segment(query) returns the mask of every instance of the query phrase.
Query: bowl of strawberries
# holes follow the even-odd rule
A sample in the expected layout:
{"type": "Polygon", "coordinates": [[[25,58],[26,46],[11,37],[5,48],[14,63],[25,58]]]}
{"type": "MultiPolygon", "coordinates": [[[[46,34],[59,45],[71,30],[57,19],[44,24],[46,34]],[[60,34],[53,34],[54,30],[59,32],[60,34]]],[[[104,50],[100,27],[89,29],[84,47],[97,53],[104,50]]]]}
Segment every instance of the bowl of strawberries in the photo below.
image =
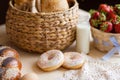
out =
{"type": "Polygon", "coordinates": [[[114,36],[118,43],[120,43],[120,4],[115,4],[117,5],[112,6],[105,4],[100,4],[97,10],[92,9],[89,11],[91,15],[91,17],[89,21],[91,26],[91,29],[94,41],[95,47],[101,51],[107,51],[111,50],[114,46],[115,45],[111,42],[110,37],[114,36]]]}

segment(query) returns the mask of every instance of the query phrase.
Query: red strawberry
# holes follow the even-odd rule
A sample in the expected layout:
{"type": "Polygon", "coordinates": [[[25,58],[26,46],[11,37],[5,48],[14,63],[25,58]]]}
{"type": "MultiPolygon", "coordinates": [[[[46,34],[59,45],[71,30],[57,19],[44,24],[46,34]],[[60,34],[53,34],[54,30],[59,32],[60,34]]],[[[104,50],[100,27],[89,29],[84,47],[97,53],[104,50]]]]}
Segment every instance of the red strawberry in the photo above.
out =
{"type": "Polygon", "coordinates": [[[119,16],[120,14],[120,4],[116,4],[114,8],[114,10],[119,16]]]}
{"type": "Polygon", "coordinates": [[[97,11],[94,13],[93,13],[91,17],[94,19],[98,19],[100,15],[101,14],[97,11]]]}
{"type": "Polygon", "coordinates": [[[117,19],[117,15],[115,13],[111,12],[109,14],[108,12],[107,19],[107,20],[112,21],[110,22],[115,23],[117,19]]]}
{"type": "Polygon", "coordinates": [[[92,20],[93,19],[98,19],[100,15],[100,12],[99,12],[95,10],[92,9],[89,11],[91,15],[92,20]]]}
{"type": "Polygon", "coordinates": [[[106,4],[100,4],[98,10],[102,12],[107,13],[114,11],[113,10],[111,7],[106,4]]]}
{"type": "Polygon", "coordinates": [[[115,31],[116,33],[120,33],[120,23],[116,24],[114,24],[115,31]]]}
{"type": "Polygon", "coordinates": [[[102,22],[101,21],[97,19],[92,19],[92,17],[89,21],[91,26],[99,29],[99,26],[102,22]]]}
{"type": "Polygon", "coordinates": [[[105,21],[106,19],[106,14],[103,13],[95,10],[90,10],[91,18],[92,19],[100,20],[101,21],[105,21]]]}
{"type": "Polygon", "coordinates": [[[106,21],[106,15],[104,13],[100,13],[99,20],[102,21],[106,21]]]}
{"type": "Polygon", "coordinates": [[[111,32],[113,28],[113,26],[111,22],[106,21],[104,22],[100,25],[100,30],[104,31],[105,32],[111,32]]]}

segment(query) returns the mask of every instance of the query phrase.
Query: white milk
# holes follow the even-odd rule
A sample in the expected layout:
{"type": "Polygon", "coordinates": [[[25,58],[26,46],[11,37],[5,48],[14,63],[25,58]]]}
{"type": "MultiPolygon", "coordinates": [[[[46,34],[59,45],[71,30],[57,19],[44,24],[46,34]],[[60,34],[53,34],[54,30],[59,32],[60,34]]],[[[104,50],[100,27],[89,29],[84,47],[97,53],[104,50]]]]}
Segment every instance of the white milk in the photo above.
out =
{"type": "Polygon", "coordinates": [[[77,29],[76,32],[77,30],[76,35],[76,48],[77,52],[84,53],[86,54],[89,53],[90,39],[90,26],[88,21],[84,21],[86,22],[81,22],[77,25],[77,29]]]}

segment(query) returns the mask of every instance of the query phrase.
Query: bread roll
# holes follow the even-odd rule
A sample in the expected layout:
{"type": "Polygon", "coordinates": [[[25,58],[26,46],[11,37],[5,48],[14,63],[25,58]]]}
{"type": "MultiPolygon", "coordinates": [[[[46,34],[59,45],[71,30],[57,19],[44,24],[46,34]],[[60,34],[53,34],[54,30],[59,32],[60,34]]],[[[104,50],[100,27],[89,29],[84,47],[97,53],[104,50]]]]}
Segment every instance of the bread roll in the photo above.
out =
{"type": "Polygon", "coordinates": [[[25,11],[30,11],[30,7],[29,2],[31,0],[14,0],[15,4],[13,5],[18,9],[25,11]]]}
{"type": "Polygon", "coordinates": [[[19,53],[14,49],[10,47],[6,46],[0,46],[0,80],[19,80],[21,76],[20,69],[21,71],[22,65],[19,59],[19,53]]]}
{"type": "Polygon", "coordinates": [[[3,57],[13,57],[19,59],[19,55],[17,51],[16,50],[6,46],[5,46],[1,48],[0,46],[0,56],[3,57]]]}
{"type": "Polygon", "coordinates": [[[41,11],[44,12],[50,12],[63,11],[69,9],[69,6],[67,0],[41,0],[41,11]]]}
{"type": "Polygon", "coordinates": [[[21,70],[22,66],[21,62],[17,59],[12,57],[9,57],[4,60],[3,61],[1,65],[2,67],[11,68],[19,68],[17,69],[21,70]]]}
{"type": "Polygon", "coordinates": [[[15,0],[15,2],[14,6],[19,9],[24,11],[28,11],[33,13],[37,13],[38,12],[35,6],[36,4],[36,0],[15,0]]]}

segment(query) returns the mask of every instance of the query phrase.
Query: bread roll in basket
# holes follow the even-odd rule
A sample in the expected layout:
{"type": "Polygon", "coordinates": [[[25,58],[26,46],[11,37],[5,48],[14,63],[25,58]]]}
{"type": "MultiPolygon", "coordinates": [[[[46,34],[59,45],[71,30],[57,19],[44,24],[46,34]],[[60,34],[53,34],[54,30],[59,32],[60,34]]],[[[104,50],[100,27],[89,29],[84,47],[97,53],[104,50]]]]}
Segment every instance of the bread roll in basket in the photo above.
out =
{"type": "Polygon", "coordinates": [[[41,11],[44,12],[52,12],[55,11],[53,12],[57,11],[61,11],[68,10],[69,6],[67,0],[41,0],[41,11]]]}
{"type": "Polygon", "coordinates": [[[41,53],[47,51],[47,50],[56,49],[62,50],[66,48],[72,44],[75,39],[76,28],[76,24],[78,23],[78,3],[74,0],[72,2],[73,4],[69,9],[61,11],[53,12],[47,13],[49,12],[44,12],[34,13],[20,10],[13,6],[13,4],[14,4],[12,0],[10,0],[9,7],[9,8],[7,12],[6,21],[6,30],[8,37],[9,41],[10,41],[17,46],[25,50],[35,52],[41,53]]]}

